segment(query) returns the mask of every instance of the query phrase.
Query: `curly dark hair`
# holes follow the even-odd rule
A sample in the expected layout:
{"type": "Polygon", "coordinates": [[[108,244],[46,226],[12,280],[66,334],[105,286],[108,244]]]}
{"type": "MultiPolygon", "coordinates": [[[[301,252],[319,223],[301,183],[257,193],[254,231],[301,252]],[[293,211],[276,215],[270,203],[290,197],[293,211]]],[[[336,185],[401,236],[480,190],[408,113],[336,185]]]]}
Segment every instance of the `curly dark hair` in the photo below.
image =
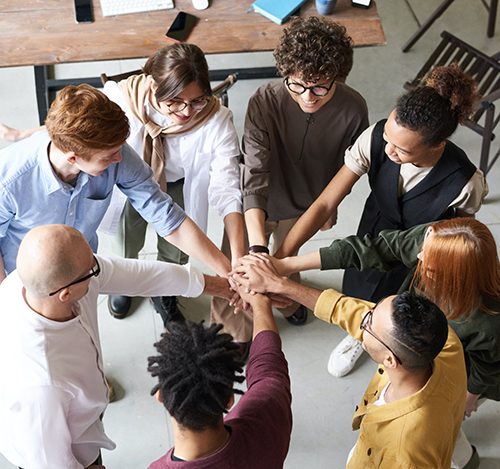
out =
{"type": "Polygon", "coordinates": [[[438,145],[452,135],[458,125],[471,115],[479,98],[474,80],[463,72],[456,63],[452,65],[433,69],[426,81],[424,86],[420,86],[411,90],[399,98],[396,107],[396,122],[401,125],[422,135],[424,143],[430,146],[438,145]]]}
{"type": "Polygon", "coordinates": [[[295,75],[307,82],[315,82],[323,78],[338,81],[345,81],[352,67],[353,61],[353,43],[351,38],[347,35],[345,27],[325,19],[312,16],[307,18],[297,17],[292,19],[289,25],[284,31],[280,41],[274,52],[274,56],[279,74],[283,77],[295,75]]]}
{"type": "Polygon", "coordinates": [[[219,422],[233,393],[242,394],[241,390],[233,389],[234,382],[242,383],[245,377],[236,373],[242,373],[244,364],[238,347],[231,335],[219,332],[223,326],[219,324],[213,324],[207,327],[202,323],[184,322],[170,322],[166,324],[167,331],[162,334],[160,341],[154,344],[160,355],[148,357],[148,370],[154,377],[158,377],[158,383],[151,391],[152,396],[159,390],[164,406],[180,425],[193,431],[200,431],[208,427],[215,427],[219,422]]]}
{"type": "Polygon", "coordinates": [[[391,347],[402,361],[402,366],[409,369],[420,369],[428,367],[443,348],[448,336],[448,324],[445,316],[438,306],[423,296],[410,292],[405,292],[393,298],[392,305],[392,332],[391,347]]]}

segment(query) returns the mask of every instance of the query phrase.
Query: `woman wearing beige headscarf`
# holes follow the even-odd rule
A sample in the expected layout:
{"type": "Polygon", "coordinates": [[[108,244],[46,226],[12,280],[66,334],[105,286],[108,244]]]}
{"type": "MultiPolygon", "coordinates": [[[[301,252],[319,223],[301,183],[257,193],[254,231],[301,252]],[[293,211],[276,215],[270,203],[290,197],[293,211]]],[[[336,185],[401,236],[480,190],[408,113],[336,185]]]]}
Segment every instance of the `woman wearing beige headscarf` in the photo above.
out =
{"type": "MultiPolygon", "coordinates": [[[[231,258],[235,260],[244,254],[243,234],[244,230],[239,179],[239,145],[231,114],[212,94],[208,73],[208,66],[203,52],[194,44],[177,43],[160,50],[147,60],[142,74],[132,76],[118,83],[109,81],[105,84],[104,93],[123,108],[130,122],[130,133],[127,142],[151,167],[159,183],[199,226],[206,232],[208,207],[212,206],[224,220],[224,227],[229,241],[231,258]]],[[[128,258],[136,258],[144,243],[147,224],[138,214],[129,203],[125,201],[114,214],[120,217],[119,236],[123,255],[128,258]]],[[[155,308],[165,322],[182,318],[177,306],[175,297],[153,298],[155,308]]],[[[187,261],[187,256],[159,236],[158,241],[158,259],[166,262],[183,263],[187,261]]],[[[127,315],[130,305],[130,299],[126,297],[111,297],[108,304],[112,315],[121,318],[127,315]]],[[[219,323],[225,318],[214,317],[219,323]]]]}

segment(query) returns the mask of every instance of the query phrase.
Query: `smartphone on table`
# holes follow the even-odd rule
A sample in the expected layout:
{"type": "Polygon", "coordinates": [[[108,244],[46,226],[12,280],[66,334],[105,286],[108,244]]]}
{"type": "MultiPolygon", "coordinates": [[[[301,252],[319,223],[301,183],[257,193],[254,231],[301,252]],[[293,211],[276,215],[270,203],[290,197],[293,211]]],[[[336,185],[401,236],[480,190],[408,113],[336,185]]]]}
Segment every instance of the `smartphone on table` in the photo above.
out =
{"type": "Polygon", "coordinates": [[[90,23],[94,21],[93,14],[92,4],[92,0],[74,0],[75,12],[75,18],[77,23],[90,23]]]}
{"type": "Polygon", "coordinates": [[[166,36],[177,41],[186,41],[192,30],[199,20],[199,18],[186,12],[180,11],[177,15],[173,22],[166,33],[166,36]]]}

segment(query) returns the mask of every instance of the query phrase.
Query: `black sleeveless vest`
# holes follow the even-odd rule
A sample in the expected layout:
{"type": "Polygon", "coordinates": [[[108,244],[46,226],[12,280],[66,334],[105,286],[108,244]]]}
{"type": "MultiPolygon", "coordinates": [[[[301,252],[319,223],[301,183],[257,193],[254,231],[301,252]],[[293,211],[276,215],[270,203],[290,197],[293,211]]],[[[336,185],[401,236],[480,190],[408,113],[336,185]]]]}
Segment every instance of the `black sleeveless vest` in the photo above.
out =
{"type": "Polygon", "coordinates": [[[372,134],[371,153],[371,165],[368,173],[369,183],[372,191],[366,202],[358,230],[358,235],[363,235],[369,233],[376,236],[382,229],[407,229],[417,225],[455,216],[455,209],[449,207],[450,203],[457,197],[476,171],[476,167],[471,163],[462,149],[447,140],[443,154],[436,165],[427,176],[408,192],[399,197],[398,192],[400,165],[390,160],[384,151],[386,143],[383,138],[383,132],[386,119],[377,123],[372,134]]]}
{"type": "MultiPolygon", "coordinates": [[[[363,211],[357,233],[358,237],[370,234],[375,237],[383,229],[407,229],[417,225],[456,216],[455,209],[449,207],[450,203],[457,197],[476,170],[463,151],[451,142],[447,141],[443,154],[438,162],[425,178],[404,195],[398,196],[400,165],[390,160],[384,151],[386,143],[383,138],[383,131],[386,120],[377,122],[372,135],[370,169],[368,173],[369,183],[372,191],[367,200],[363,211]]],[[[388,295],[396,293],[409,272],[402,263],[388,272],[369,270],[361,272],[353,269],[346,269],[344,276],[342,291],[348,295],[376,302],[388,295]]]]}

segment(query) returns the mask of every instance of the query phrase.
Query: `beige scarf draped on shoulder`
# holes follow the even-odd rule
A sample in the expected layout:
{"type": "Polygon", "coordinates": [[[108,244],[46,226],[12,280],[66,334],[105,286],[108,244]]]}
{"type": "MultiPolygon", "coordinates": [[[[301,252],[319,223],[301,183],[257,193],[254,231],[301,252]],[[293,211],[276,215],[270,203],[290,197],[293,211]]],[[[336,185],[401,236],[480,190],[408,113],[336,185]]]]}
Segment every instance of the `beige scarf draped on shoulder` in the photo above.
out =
{"type": "Polygon", "coordinates": [[[152,121],[146,113],[144,104],[146,99],[154,98],[151,86],[153,80],[150,75],[141,74],[134,75],[125,80],[122,80],[119,84],[124,95],[128,101],[131,111],[143,124],[145,128],[143,140],[143,159],[152,169],[156,180],[159,184],[162,190],[165,191],[167,185],[165,173],[165,152],[163,144],[163,136],[174,135],[178,135],[191,130],[199,126],[204,123],[220,109],[220,102],[218,98],[213,96],[210,97],[207,105],[193,117],[190,121],[183,125],[172,122],[170,125],[163,127],[152,121]]]}

